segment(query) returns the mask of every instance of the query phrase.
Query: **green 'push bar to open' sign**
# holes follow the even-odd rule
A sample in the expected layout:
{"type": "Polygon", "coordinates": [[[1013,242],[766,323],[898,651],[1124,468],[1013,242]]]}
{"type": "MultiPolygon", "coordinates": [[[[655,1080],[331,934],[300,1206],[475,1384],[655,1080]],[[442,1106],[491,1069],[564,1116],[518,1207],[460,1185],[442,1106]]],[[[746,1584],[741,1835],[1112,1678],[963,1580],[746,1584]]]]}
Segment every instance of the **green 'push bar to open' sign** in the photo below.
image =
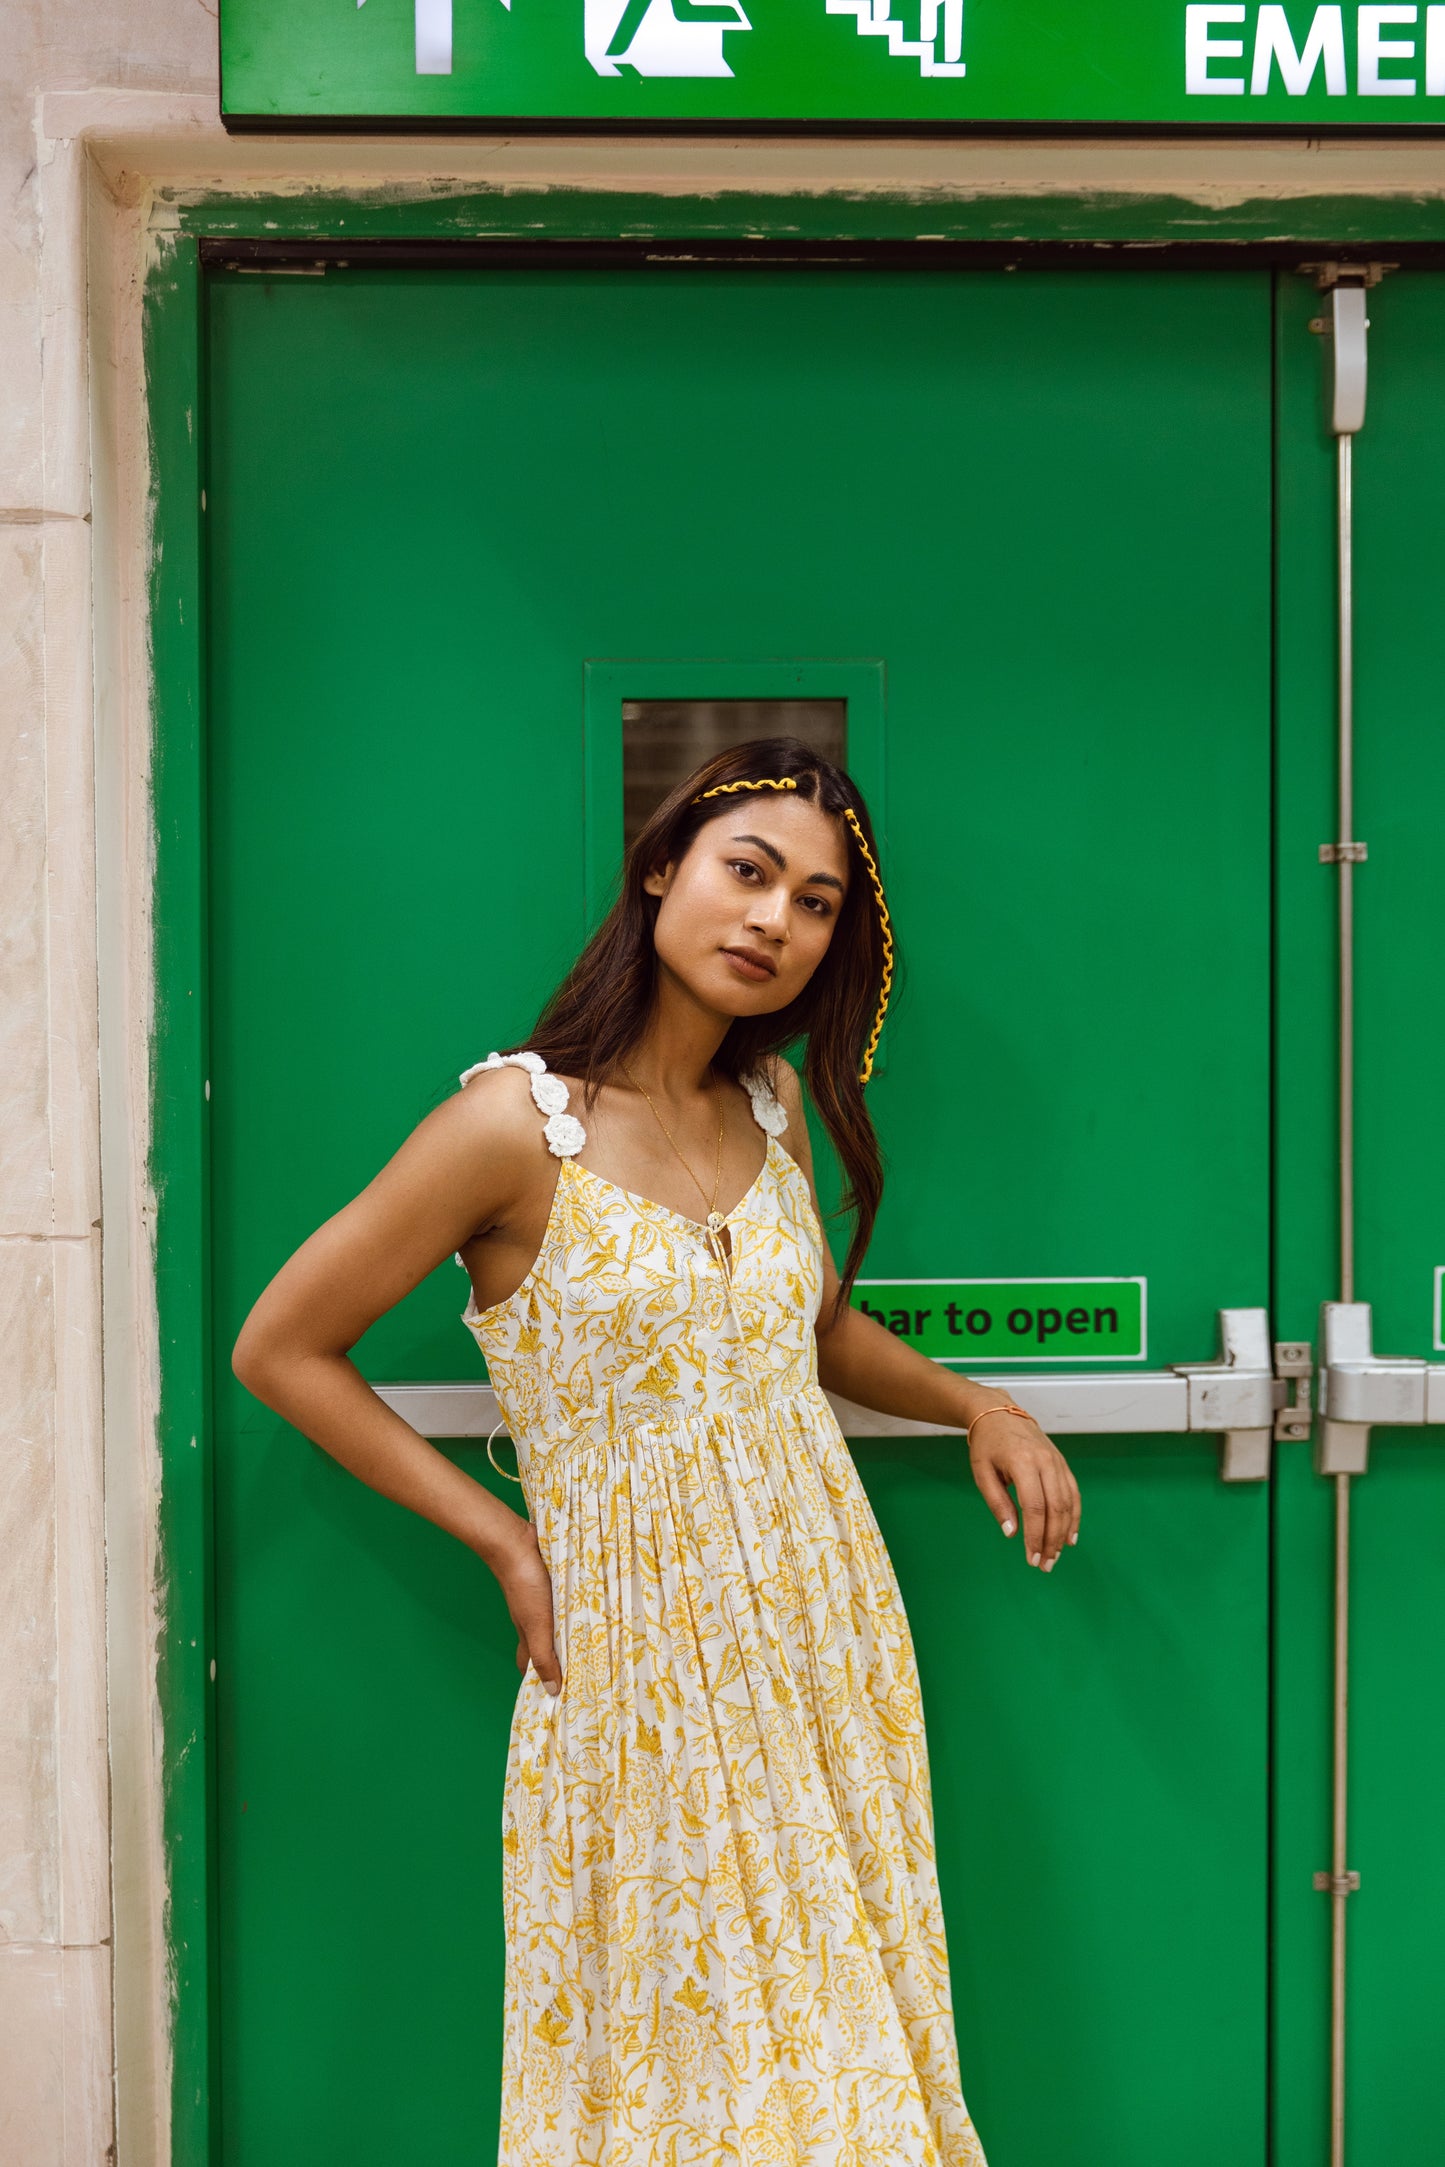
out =
{"type": "Polygon", "coordinates": [[[1146,1279],[1133,1277],[1044,1280],[859,1280],[853,1290],[852,1303],[929,1358],[964,1365],[981,1361],[1036,1362],[1139,1361],[1146,1353],[1146,1279]]]}
{"type": "Polygon", "coordinates": [[[1106,126],[1406,127],[1445,122],[1445,4],[1272,4],[1183,0],[354,0],[220,0],[222,119],[232,127],[324,128],[345,121],[395,127],[475,121],[805,129],[816,124],[965,125],[970,122],[1106,126]]]}

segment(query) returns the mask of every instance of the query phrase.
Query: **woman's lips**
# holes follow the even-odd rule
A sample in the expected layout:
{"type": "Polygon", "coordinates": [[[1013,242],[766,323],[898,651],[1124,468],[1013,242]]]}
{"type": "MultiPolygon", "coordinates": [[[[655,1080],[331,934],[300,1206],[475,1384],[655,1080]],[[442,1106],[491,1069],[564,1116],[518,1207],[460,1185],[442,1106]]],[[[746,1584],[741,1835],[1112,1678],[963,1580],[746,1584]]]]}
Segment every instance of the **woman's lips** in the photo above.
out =
{"type": "Polygon", "coordinates": [[[747,951],[734,948],[727,948],[721,951],[741,977],[752,983],[762,983],[776,975],[774,967],[770,963],[760,960],[747,951]]]}

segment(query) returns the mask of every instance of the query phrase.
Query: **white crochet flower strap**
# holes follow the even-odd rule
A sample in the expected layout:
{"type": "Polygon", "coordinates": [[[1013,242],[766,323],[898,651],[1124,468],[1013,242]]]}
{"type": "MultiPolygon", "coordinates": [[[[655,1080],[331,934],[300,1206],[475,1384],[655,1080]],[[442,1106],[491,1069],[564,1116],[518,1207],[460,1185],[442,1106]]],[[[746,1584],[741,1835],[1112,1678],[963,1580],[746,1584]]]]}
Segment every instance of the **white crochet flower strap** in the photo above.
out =
{"type": "Polygon", "coordinates": [[[789,1114],[776,1096],[767,1080],[758,1072],[742,1080],[750,1098],[753,1115],[759,1127],[770,1137],[779,1137],[789,1126],[789,1114]]]}
{"type": "MultiPolygon", "coordinates": [[[[462,1086],[475,1074],[511,1065],[528,1072],[532,1099],[546,1117],[544,1134],[552,1154],[562,1158],[573,1157],[584,1147],[587,1135],[580,1122],[567,1111],[571,1098],[564,1080],[548,1071],[542,1056],[528,1050],[505,1055],[494,1052],[462,1073],[459,1080],[462,1086]]],[[[789,1125],[788,1113],[760,1071],[743,1079],[756,1123],[769,1137],[781,1136],[789,1125]]]]}
{"type": "Polygon", "coordinates": [[[494,1051],[484,1060],[463,1071],[459,1080],[463,1087],[474,1074],[511,1065],[521,1068],[529,1074],[531,1095],[540,1112],[547,1116],[543,1132],[550,1151],[560,1158],[572,1158],[585,1146],[586,1133],[579,1121],[568,1112],[569,1094],[566,1084],[560,1077],[547,1071],[545,1061],[534,1052],[524,1051],[503,1055],[494,1051]]]}

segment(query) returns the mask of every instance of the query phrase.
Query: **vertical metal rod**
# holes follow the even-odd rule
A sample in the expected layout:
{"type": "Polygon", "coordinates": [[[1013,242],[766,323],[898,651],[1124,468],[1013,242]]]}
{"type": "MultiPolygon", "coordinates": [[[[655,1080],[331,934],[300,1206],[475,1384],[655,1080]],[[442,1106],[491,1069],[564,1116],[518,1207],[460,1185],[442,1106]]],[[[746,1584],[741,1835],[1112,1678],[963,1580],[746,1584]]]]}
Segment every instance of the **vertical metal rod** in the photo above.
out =
{"type": "Polygon", "coordinates": [[[1338,1110],[1340,1244],[1340,1301],[1351,1304],[1355,1298],[1354,1096],[1354,1028],[1353,859],[1346,846],[1353,846],[1353,569],[1352,432],[1338,435],[1338,828],[1339,1105],[1338,1110]]]}
{"type": "MultiPolygon", "coordinates": [[[[1354,1300],[1354,989],[1352,856],[1346,846],[1353,844],[1353,538],[1352,467],[1353,431],[1337,435],[1338,664],[1337,825],[1338,937],[1338,1155],[1340,1252],[1339,1267],[1340,1300],[1354,1300]]],[[[1333,1752],[1332,1774],[1330,2140],[1330,2167],[1345,2167],[1347,1868],[1350,1503],[1350,1476],[1335,1477],[1333,1752]]]]}
{"type": "MultiPolygon", "coordinates": [[[[1339,1281],[1341,1302],[1355,1300],[1354,1055],[1354,970],[1353,871],[1361,850],[1354,836],[1353,747],[1354,707],[1352,438],[1364,423],[1368,367],[1366,297],[1367,274],[1341,279],[1337,270],[1330,280],[1333,376],[1331,424],[1337,443],[1338,650],[1338,799],[1336,844],[1332,853],[1338,878],[1338,1083],[1339,1281]]],[[[1347,1869],[1350,1516],[1350,1475],[1339,1474],[1335,1480],[1333,1797],[1331,1867],[1316,1883],[1328,1887],[1331,1899],[1331,2050],[1330,2167],[1345,2167],[1347,1901],[1359,1879],[1347,1869]]]]}
{"type": "Polygon", "coordinates": [[[1347,1870],[1349,1565],[1350,1559],[1350,1475],[1336,1476],[1333,1791],[1333,1834],[1331,1864],[1331,2065],[1330,2167],[1345,2167],[1346,1950],[1347,1906],[1350,1889],[1347,1870]]]}

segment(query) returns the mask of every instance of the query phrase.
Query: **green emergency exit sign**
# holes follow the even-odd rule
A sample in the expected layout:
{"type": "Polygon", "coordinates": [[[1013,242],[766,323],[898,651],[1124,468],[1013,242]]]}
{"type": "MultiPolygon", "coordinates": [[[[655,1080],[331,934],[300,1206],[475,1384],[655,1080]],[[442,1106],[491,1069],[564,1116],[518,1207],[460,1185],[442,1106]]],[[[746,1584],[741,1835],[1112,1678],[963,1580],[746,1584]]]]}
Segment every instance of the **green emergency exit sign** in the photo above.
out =
{"type": "Polygon", "coordinates": [[[1024,123],[1118,125],[1414,126],[1445,121],[1445,5],[1190,4],[1190,0],[221,0],[222,118],[233,127],[409,126],[480,121],[803,127],[813,124],[1024,123]]]}
{"type": "Polygon", "coordinates": [[[929,1358],[962,1364],[1006,1360],[1012,1364],[1038,1362],[1133,1361],[1146,1354],[1146,1279],[1106,1278],[955,1280],[861,1280],[855,1283],[852,1303],[929,1358]]]}

